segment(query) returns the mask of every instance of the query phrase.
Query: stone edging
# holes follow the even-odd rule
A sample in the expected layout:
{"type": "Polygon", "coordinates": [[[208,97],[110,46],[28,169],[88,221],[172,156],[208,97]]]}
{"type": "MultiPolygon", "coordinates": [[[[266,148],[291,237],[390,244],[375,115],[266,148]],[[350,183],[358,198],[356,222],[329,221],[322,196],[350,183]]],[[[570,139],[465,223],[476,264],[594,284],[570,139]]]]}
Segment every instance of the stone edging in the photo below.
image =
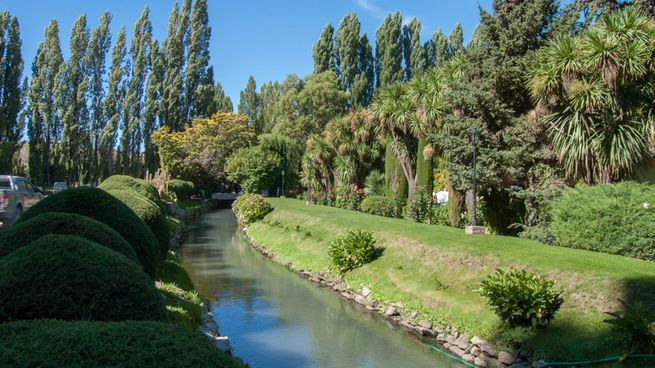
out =
{"type": "MultiPolygon", "coordinates": [[[[330,288],[344,299],[362,306],[371,312],[376,313],[398,326],[415,333],[418,337],[426,339],[446,351],[480,368],[535,368],[541,366],[542,361],[529,362],[528,352],[520,349],[510,349],[506,351],[499,351],[494,345],[475,336],[470,337],[453,327],[436,326],[426,321],[416,321],[417,313],[406,309],[401,303],[382,303],[372,298],[370,290],[366,287],[356,291],[347,287],[341,280],[328,278],[325,272],[311,272],[303,270],[299,271],[294,270],[292,262],[284,265],[291,271],[319,286],[330,288]]],[[[266,257],[276,262],[274,253],[256,243],[247,232],[247,227],[239,221],[239,227],[252,247],[266,257]]]]}

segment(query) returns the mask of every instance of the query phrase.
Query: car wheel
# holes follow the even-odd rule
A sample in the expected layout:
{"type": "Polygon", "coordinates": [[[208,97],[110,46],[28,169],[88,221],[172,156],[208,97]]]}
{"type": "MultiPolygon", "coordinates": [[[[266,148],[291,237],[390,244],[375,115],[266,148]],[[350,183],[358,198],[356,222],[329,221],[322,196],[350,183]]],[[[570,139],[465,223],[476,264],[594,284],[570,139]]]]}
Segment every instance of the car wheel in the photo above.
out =
{"type": "Polygon", "coordinates": [[[14,213],[13,219],[12,222],[12,226],[17,222],[20,217],[22,213],[22,207],[18,206],[20,207],[17,207],[15,212],[14,213]]]}

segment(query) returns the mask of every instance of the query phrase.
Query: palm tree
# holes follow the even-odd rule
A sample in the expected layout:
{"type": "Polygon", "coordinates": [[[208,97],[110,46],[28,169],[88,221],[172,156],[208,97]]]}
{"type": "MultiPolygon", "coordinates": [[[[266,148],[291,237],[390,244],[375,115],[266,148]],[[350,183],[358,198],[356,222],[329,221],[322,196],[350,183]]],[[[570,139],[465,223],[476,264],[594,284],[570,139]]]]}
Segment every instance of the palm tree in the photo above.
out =
{"type": "Polygon", "coordinates": [[[655,21],[630,8],[604,15],[596,24],[580,37],[560,36],[555,38],[537,54],[535,67],[531,70],[529,84],[534,98],[545,123],[549,125],[549,133],[555,150],[569,175],[573,177],[582,177],[589,185],[597,181],[606,183],[630,177],[636,168],[653,157],[648,148],[653,144],[655,95],[653,84],[655,80],[655,64],[653,60],[655,40],[655,21]]]}

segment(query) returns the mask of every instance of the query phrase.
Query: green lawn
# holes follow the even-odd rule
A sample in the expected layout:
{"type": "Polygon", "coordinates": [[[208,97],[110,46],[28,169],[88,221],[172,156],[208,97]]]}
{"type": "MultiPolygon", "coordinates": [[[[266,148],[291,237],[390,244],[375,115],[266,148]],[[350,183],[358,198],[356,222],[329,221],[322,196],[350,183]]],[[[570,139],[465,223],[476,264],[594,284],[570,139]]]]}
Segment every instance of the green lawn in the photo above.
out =
{"type": "Polygon", "coordinates": [[[655,264],[651,262],[580,250],[550,246],[518,238],[495,236],[468,236],[460,229],[415,223],[322,206],[306,205],[303,201],[288,199],[269,199],[275,210],[262,221],[251,225],[247,231],[260,245],[275,252],[275,260],[283,264],[292,263],[297,270],[328,271],[330,264],[326,253],[329,242],[337,235],[351,229],[361,229],[373,232],[384,252],[377,260],[347,274],[345,280],[352,288],[369,287],[374,297],[387,302],[401,302],[405,308],[419,313],[419,318],[443,325],[448,325],[503,345],[519,340],[537,357],[566,360],[599,357],[622,352],[618,338],[603,320],[608,316],[604,313],[619,308],[618,298],[631,302],[642,301],[655,309],[655,264]],[[507,331],[475,290],[479,282],[497,267],[521,267],[556,280],[564,292],[565,303],[549,328],[535,332],[520,330],[507,331]]]}

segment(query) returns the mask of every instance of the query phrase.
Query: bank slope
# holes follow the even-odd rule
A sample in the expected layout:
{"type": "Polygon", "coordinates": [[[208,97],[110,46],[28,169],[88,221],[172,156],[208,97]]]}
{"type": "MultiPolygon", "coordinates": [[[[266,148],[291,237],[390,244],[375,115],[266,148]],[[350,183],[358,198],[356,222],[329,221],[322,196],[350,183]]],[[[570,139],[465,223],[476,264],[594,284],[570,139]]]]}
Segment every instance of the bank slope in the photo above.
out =
{"type": "Polygon", "coordinates": [[[322,271],[336,278],[336,273],[330,270],[327,248],[331,240],[350,229],[371,230],[384,250],[380,258],[346,275],[344,281],[351,289],[369,288],[376,300],[388,303],[401,303],[406,314],[417,312],[416,320],[426,320],[435,324],[454,327],[461,331],[507,346],[517,340],[535,356],[566,360],[598,357],[621,352],[618,338],[604,321],[607,312],[619,309],[618,298],[630,303],[641,301],[655,308],[655,263],[581,250],[549,246],[518,238],[495,236],[466,236],[463,230],[382,217],[329,207],[308,205],[301,201],[289,199],[268,199],[276,209],[262,221],[251,225],[247,230],[249,236],[260,246],[274,253],[274,259],[281,264],[292,264],[293,270],[322,271]],[[554,279],[564,291],[565,302],[550,327],[535,332],[527,330],[506,330],[482,298],[475,291],[477,284],[498,267],[524,268],[554,279]]]}

